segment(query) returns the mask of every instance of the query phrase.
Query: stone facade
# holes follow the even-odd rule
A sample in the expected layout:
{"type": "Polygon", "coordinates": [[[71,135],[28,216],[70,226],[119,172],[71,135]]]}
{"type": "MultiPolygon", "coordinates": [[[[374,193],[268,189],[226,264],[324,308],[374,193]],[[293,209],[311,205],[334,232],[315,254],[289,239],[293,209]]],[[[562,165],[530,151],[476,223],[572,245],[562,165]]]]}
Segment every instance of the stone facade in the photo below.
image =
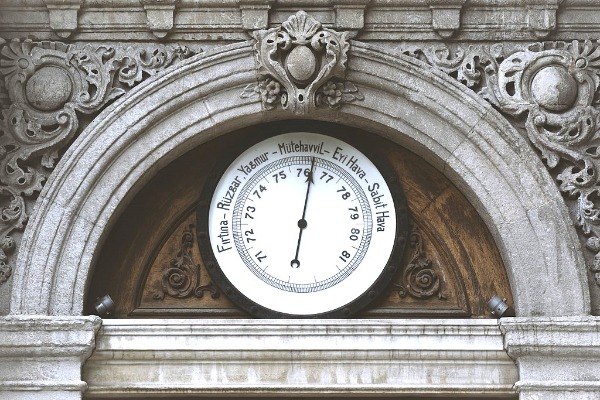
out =
{"type": "Polygon", "coordinates": [[[594,0],[529,0],[265,1],[119,0],[5,0],[0,6],[0,196],[2,203],[0,258],[0,389],[8,399],[81,398],[87,387],[89,396],[191,393],[252,395],[385,394],[519,395],[523,399],[600,398],[594,364],[598,362],[600,293],[600,211],[598,207],[600,46],[598,41],[600,9],[594,0]],[[242,126],[295,118],[341,122],[385,137],[415,152],[449,177],[477,209],[493,235],[506,266],[515,302],[516,317],[489,320],[291,320],[104,320],[82,315],[88,281],[104,239],[128,201],[159,169],[191,148],[242,126]],[[311,45],[293,53],[289,46],[299,39],[311,45]]]}

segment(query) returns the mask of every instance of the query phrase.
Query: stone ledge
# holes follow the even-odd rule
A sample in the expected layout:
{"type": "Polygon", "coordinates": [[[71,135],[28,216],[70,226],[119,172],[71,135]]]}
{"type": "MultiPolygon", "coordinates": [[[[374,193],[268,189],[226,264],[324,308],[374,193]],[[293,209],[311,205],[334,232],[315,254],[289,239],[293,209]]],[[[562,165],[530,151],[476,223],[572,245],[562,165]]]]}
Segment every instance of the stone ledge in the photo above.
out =
{"type": "Polygon", "coordinates": [[[0,317],[0,354],[4,357],[29,357],[38,356],[53,357],[80,356],[86,358],[90,355],[94,344],[94,336],[100,327],[101,321],[99,317],[59,317],[37,316],[13,316],[0,317]]]}
{"type": "Polygon", "coordinates": [[[579,317],[531,318],[501,318],[500,326],[505,336],[504,341],[507,352],[518,363],[520,379],[514,386],[521,393],[520,398],[524,400],[543,398],[549,400],[570,398],[587,399],[598,399],[600,376],[597,366],[600,361],[600,317],[583,316],[579,317]]]}
{"type": "Polygon", "coordinates": [[[229,320],[129,320],[104,320],[97,339],[97,348],[84,367],[84,379],[89,385],[87,396],[115,395],[120,393],[157,394],[199,394],[232,393],[252,395],[290,393],[298,395],[317,393],[344,394],[411,393],[476,395],[482,393],[512,394],[517,375],[516,367],[503,350],[501,333],[495,320],[229,320]]]}

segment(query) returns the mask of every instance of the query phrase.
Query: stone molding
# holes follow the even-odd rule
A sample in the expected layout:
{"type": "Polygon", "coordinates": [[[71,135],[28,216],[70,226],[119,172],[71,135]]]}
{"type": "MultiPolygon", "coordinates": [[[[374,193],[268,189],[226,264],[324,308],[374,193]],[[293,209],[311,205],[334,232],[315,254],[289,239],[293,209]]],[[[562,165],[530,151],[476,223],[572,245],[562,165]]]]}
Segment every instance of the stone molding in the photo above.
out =
{"type": "Polygon", "coordinates": [[[597,366],[600,361],[600,317],[565,317],[561,318],[501,318],[500,327],[504,335],[505,347],[509,356],[518,363],[520,377],[515,386],[522,400],[575,398],[580,399],[598,399],[600,388],[600,373],[597,366]]]}
{"type": "Polygon", "coordinates": [[[88,386],[81,379],[81,366],[91,354],[95,346],[95,336],[100,326],[101,320],[97,317],[60,317],[32,316],[9,316],[0,318],[0,389],[1,397],[10,399],[53,398],[57,397],[79,399],[88,386]]]}
{"type": "MultiPolygon", "coordinates": [[[[568,40],[575,36],[586,40],[597,37],[597,22],[600,11],[593,0],[430,0],[319,0],[308,2],[299,0],[280,4],[277,8],[285,7],[288,14],[299,9],[310,7],[312,13],[326,16],[321,22],[328,27],[350,31],[361,40],[437,40],[450,37],[471,41],[494,40],[533,40],[550,37],[554,40],[568,40]]],[[[247,31],[267,28],[281,23],[287,16],[281,18],[282,12],[273,8],[274,0],[203,0],[200,8],[197,0],[113,0],[109,2],[100,0],[3,0],[0,15],[0,36],[7,38],[24,37],[31,32],[40,40],[55,40],[68,37],[77,40],[132,40],[150,40],[164,36],[172,40],[183,40],[191,36],[198,40],[243,40],[248,38],[247,31]]]]}
{"type": "Polygon", "coordinates": [[[600,377],[596,367],[600,359],[600,317],[504,318],[498,320],[271,320],[225,319],[211,320],[149,319],[104,320],[94,317],[9,316],[0,318],[0,395],[11,399],[52,398],[79,399],[86,387],[90,395],[157,394],[215,394],[224,391],[241,395],[274,395],[281,393],[308,395],[325,391],[338,395],[382,393],[405,394],[457,394],[475,396],[511,394],[516,388],[522,400],[575,398],[582,399],[597,399],[600,377]]]}
{"type": "MultiPolygon", "coordinates": [[[[323,107],[312,110],[307,117],[341,122],[378,133],[418,153],[449,176],[478,208],[499,244],[517,300],[516,308],[519,315],[581,315],[589,313],[589,295],[581,250],[562,198],[539,159],[518,132],[487,103],[466,87],[420,61],[400,53],[394,53],[358,42],[351,42],[346,78],[357,85],[365,99],[346,104],[338,110],[323,107]],[[569,293],[568,297],[547,297],[544,293],[569,293]]],[[[25,230],[12,289],[11,312],[18,314],[80,314],[82,309],[86,278],[104,234],[114,220],[115,211],[160,167],[191,147],[241,126],[292,117],[288,110],[279,109],[267,110],[259,98],[239,98],[243,88],[257,81],[254,42],[245,42],[208,51],[184,61],[132,90],[107,108],[70,147],[41,192],[36,213],[25,230]]]]}
{"type": "Polygon", "coordinates": [[[517,377],[517,368],[503,350],[501,333],[495,320],[242,320],[235,319],[219,320],[129,320],[105,320],[98,335],[96,351],[84,366],[83,376],[89,386],[88,394],[96,396],[116,395],[120,393],[157,394],[216,394],[224,392],[241,395],[308,395],[318,393],[364,395],[376,393],[399,394],[403,393],[472,395],[493,393],[497,395],[513,393],[513,384],[517,377]]]}

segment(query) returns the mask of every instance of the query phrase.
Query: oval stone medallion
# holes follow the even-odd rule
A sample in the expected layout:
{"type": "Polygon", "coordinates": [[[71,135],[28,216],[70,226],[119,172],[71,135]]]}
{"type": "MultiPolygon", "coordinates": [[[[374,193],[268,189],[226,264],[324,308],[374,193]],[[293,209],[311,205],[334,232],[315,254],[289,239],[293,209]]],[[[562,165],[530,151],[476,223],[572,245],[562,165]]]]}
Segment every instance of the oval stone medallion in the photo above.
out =
{"type": "Polygon", "coordinates": [[[553,111],[564,111],[572,107],[577,99],[578,91],[577,83],[565,68],[561,66],[549,66],[542,69],[536,73],[531,82],[531,93],[538,104],[547,109],[553,111]]]}
{"type": "Polygon", "coordinates": [[[315,72],[317,64],[316,58],[311,50],[305,46],[296,46],[289,54],[286,60],[286,66],[287,70],[294,80],[301,82],[308,80],[315,72]]]}
{"type": "Polygon", "coordinates": [[[68,73],[62,69],[57,67],[46,66],[41,68],[30,77],[26,84],[25,91],[26,97],[30,104],[39,110],[46,111],[58,110],[67,102],[71,95],[73,85],[68,73]]]}

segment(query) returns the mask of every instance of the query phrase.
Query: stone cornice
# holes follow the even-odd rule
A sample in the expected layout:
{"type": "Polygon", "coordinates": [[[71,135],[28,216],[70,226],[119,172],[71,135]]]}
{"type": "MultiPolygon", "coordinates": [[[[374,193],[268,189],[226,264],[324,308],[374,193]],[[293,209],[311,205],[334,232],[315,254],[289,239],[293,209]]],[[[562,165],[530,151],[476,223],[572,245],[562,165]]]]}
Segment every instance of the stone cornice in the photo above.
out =
{"type": "Polygon", "coordinates": [[[514,359],[519,366],[519,380],[514,384],[522,399],[531,399],[542,398],[546,399],[585,398],[596,398],[600,387],[600,373],[597,367],[600,357],[600,318],[588,316],[575,317],[545,318],[501,318],[500,327],[504,335],[504,345],[510,357],[514,359]]]}
{"type": "Polygon", "coordinates": [[[563,357],[581,359],[600,359],[600,317],[583,316],[581,317],[539,318],[504,318],[500,320],[500,327],[505,337],[505,346],[510,356],[516,359],[523,357],[563,357]]]}
{"type": "Polygon", "coordinates": [[[58,317],[36,316],[22,316],[14,315],[0,318],[0,353],[3,358],[44,357],[78,357],[82,361],[89,357],[94,347],[94,337],[100,326],[101,322],[100,318],[94,316],[86,317],[58,317]]]}
{"type": "Polygon", "coordinates": [[[359,40],[435,40],[451,37],[456,40],[535,40],[548,37],[554,40],[571,39],[574,35],[581,39],[597,38],[599,30],[597,23],[600,12],[595,2],[588,0],[474,0],[467,2],[463,0],[442,1],[436,0],[364,0],[356,1],[324,0],[316,1],[290,0],[274,2],[270,0],[251,1],[183,0],[156,1],[152,0],[116,0],[109,2],[97,0],[71,0],[67,1],[47,0],[5,0],[0,6],[0,36],[9,39],[30,35],[40,40],[50,40],[68,37],[72,40],[153,40],[157,37],[173,40],[242,40],[248,38],[247,31],[267,28],[282,22],[280,8],[287,16],[291,10],[297,10],[310,5],[313,14],[322,16],[320,21],[327,27],[357,31],[359,40]]]}

